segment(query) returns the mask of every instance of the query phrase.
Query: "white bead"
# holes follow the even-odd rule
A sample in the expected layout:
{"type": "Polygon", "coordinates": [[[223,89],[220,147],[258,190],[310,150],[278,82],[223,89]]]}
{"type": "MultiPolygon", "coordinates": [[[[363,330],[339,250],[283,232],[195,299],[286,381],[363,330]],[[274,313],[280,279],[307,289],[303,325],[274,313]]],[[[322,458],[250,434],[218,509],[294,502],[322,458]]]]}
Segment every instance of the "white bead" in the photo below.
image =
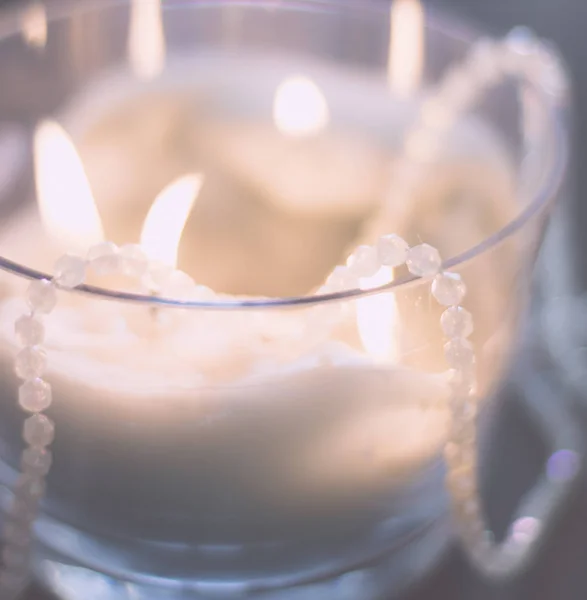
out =
{"type": "Polygon", "coordinates": [[[365,278],[370,277],[376,274],[380,268],[380,265],[376,249],[371,246],[363,245],[358,247],[355,251],[349,258],[347,262],[347,266],[351,274],[359,278],[365,278]]]}
{"type": "Polygon", "coordinates": [[[451,378],[450,379],[450,385],[453,395],[458,397],[469,396],[474,393],[477,387],[477,379],[475,369],[475,361],[467,368],[453,369],[451,378]]]}
{"type": "Polygon", "coordinates": [[[148,267],[148,261],[144,252],[140,246],[135,244],[128,244],[120,247],[120,255],[122,272],[126,275],[135,278],[140,279],[146,274],[148,267]]]}
{"type": "Polygon", "coordinates": [[[406,262],[409,247],[406,241],[398,235],[391,234],[380,237],[377,243],[377,247],[378,257],[380,264],[391,267],[398,267],[406,262]]]}
{"type": "Polygon", "coordinates": [[[539,50],[539,66],[537,76],[537,81],[546,92],[552,94],[558,99],[564,99],[569,93],[569,78],[563,63],[555,48],[550,48],[546,43],[541,43],[539,50]]]}
{"type": "Polygon", "coordinates": [[[406,264],[411,274],[421,277],[429,277],[437,274],[443,264],[439,252],[434,248],[427,244],[422,244],[409,249],[406,264]]]}
{"type": "Polygon", "coordinates": [[[463,422],[473,421],[476,419],[478,411],[478,406],[475,401],[459,398],[454,403],[454,405],[451,410],[453,418],[463,422]]]}
{"type": "Polygon", "coordinates": [[[170,298],[185,301],[193,300],[196,293],[196,285],[194,280],[190,276],[183,272],[175,269],[169,276],[167,281],[161,290],[161,295],[166,298],[170,298]]]}
{"type": "Polygon", "coordinates": [[[452,306],[443,312],[440,320],[443,331],[446,336],[450,338],[464,338],[468,337],[473,333],[474,327],[473,318],[470,312],[459,306],[452,306]]]}
{"type": "Polygon", "coordinates": [[[444,449],[445,458],[451,467],[473,466],[476,462],[476,449],[471,447],[468,445],[458,444],[454,442],[448,442],[444,449]]]}
{"type": "Polygon", "coordinates": [[[26,442],[32,446],[39,447],[44,447],[49,445],[54,441],[55,430],[53,422],[46,416],[42,414],[36,414],[26,420],[24,424],[23,435],[26,442]]]}
{"type": "Polygon", "coordinates": [[[475,423],[469,422],[461,422],[454,419],[451,420],[450,435],[451,440],[456,443],[469,446],[476,447],[476,434],[477,432],[475,423]]]}
{"type": "Polygon", "coordinates": [[[452,109],[458,111],[464,110],[474,99],[476,91],[476,83],[472,81],[467,72],[460,67],[458,67],[449,72],[444,79],[438,92],[440,99],[452,109]]]}
{"type": "Polygon", "coordinates": [[[468,340],[460,338],[455,338],[446,343],[444,347],[445,356],[450,366],[458,370],[463,369],[470,369],[475,362],[475,357],[473,345],[468,340]]]}
{"type": "Polygon", "coordinates": [[[31,315],[23,315],[15,322],[15,333],[18,341],[23,345],[28,346],[32,346],[40,344],[44,341],[45,333],[45,328],[43,323],[35,317],[31,315]]]}
{"type": "Polygon", "coordinates": [[[517,27],[511,31],[502,44],[502,53],[501,57],[502,67],[505,72],[517,76],[527,77],[534,81],[540,74],[543,64],[541,60],[540,53],[541,43],[531,30],[525,27],[517,27]]]}
{"type": "MultiPolygon", "coordinates": [[[[476,384],[464,383],[464,382],[457,384],[456,382],[451,385],[451,391],[454,396],[460,401],[467,400],[474,397],[474,395],[476,388],[476,384]]],[[[472,371],[472,368],[469,369],[472,371]]]]}
{"type": "Polygon", "coordinates": [[[553,65],[545,65],[540,74],[540,78],[539,82],[545,90],[558,98],[565,98],[569,93],[569,79],[561,66],[552,64],[553,65]]]}
{"type": "Polygon", "coordinates": [[[323,290],[324,292],[331,291],[338,292],[348,290],[355,289],[359,286],[358,278],[354,276],[346,266],[337,266],[328,278],[326,282],[326,286],[329,290],[323,290]]]}
{"type": "Polygon", "coordinates": [[[432,293],[435,298],[441,305],[448,306],[453,306],[461,303],[466,294],[467,288],[460,275],[456,273],[444,272],[437,275],[434,279],[431,288],[432,293]]]}
{"type": "Polygon", "coordinates": [[[47,366],[47,355],[39,346],[31,346],[25,348],[18,352],[15,359],[15,371],[18,377],[25,379],[33,379],[43,375],[47,366]]]}
{"type": "Polygon", "coordinates": [[[14,492],[16,496],[16,500],[20,500],[26,502],[34,502],[42,498],[45,492],[45,483],[43,478],[41,477],[28,474],[24,474],[19,476],[14,488],[14,492]]]}
{"type": "Polygon", "coordinates": [[[516,54],[524,56],[528,56],[536,52],[539,44],[539,40],[532,30],[524,26],[518,26],[511,30],[505,38],[504,43],[507,49],[516,54]]]}
{"type": "Polygon", "coordinates": [[[490,39],[481,39],[473,46],[468,59],[468,70],[472,78],[478,83],[483,86],[495,84],[500,78],[500,62],[499,49],[496,43],[490,39]]]}
{"type": "Polygon", "coordinates": [[[87,260],[93,271],[98,275],[102,276],[111,275],[119,272],[121,265],[121,259],[117,245],[111,242],[105,241],[94,246],[88,251],[87,260]]]}
{"type": "Polygon", "coordinates": [[[476,499],[472,498],[462,502],[459,508],[461,512],[466,518],[470,519],[474,519],[479,518],[481,512],[481,508],[479,504],[476,499]]]}
{"type": "Polygon", "coordinates": [[[466,498],[476,493],[476,482],[474,477],[470,474],[458,473],[449,473],[447,479],[452,492],[457,495],[458,498],[466,498]]]}
{"type": "Polygon", "coordinates": [[[21,460],[21,470],[26,473],[30,473],[43,476],[48,474],[52,464],[52,453],[44,448],[32,447],[27,447],[23,452],[21,460]]]}
{"type": "Polygon", "coordinates": [[[61,287],[69,289],[75,288],[84,282],[86,275],[86,263],[84,259],[78,256],[67,254],[58,259],[55,264],[54,271],[54,282],[61,287]]]}
{"type": "Polygon", "coordinates": [[[155,292],[159,292],[169,284],[174,270],[172,266],[158,261],[153,261],[148,264],[147,271],[143,278],[143,285],[150,290],[155,292]]]}
{"type": "Polygon", "coordinates": [[[218,295],[210,288],[206,286],[202,285],[196,285],[193,298],[198,301],[205,302],[213,302],[218,299],[218,295]]]}
{"type": "Polygon", "coordinates": [[[19,389],[19,405],[26,411],[36,413],[46,410],[52,404],[52,390],[50,385],[41,379],[37,378],[25,382],[19,389]]]}
{"type": "Polygon", "coordinates": [[[55,287],[52,282],[45,280],[36,280],[31,283],[28,289],[27,294],[28,303],[33,310],[37,312],[46,314],[51,312],[55,307],[57,303],[57,296],[55,287]]]}

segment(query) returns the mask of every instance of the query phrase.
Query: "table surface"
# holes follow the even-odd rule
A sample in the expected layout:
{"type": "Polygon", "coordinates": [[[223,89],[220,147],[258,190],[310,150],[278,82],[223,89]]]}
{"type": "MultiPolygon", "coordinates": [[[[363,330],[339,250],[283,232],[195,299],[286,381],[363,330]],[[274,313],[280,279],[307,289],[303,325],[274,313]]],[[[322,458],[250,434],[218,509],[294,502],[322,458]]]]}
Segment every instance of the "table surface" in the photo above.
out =
{"type": "MultiPolygon", "coordinates": [[[[446,556],[441,565],[420,586],[404,596],[401,600],[584,600],[587,594],[587,486],[583,481],[580,491],[571,501],[546,548],[530,571],[518,581],[494,587],[478,580],[456,548],[446,556]]],[[[577,158],[587,157],[587,107],[587,77],[587,0],[435,0],[434,6],[440,5],[501,32],[517,24],[530,24],[539,34],[554,40],[563,51],[575,77],[577,149],[577,158]]],[[[495,436],[489,460],[485,493],[490,516],[497,525],[506,523],[521,493],[529,487],[539,469],[543,453],[538,435],[532,428],[522,410],[514,403],[506,403],[494,422],[495,436]]],[[[568,206],[572,212],[577,234],[581,234],[582,222],[587,223],[587,203],[575,201],[568,206]]],[[[587,170],[579,169],[577,175],[577,199],[583,190],[587,190],[587,170]]],[[[584,255],[587,236],[577,235],[572,242],[580,256],[584,255]]],[[[31,590],[25,600],[49,600],[39,590],[31,590]]],[[[587,284],[587,263],[579,276],[587,284]]]]}

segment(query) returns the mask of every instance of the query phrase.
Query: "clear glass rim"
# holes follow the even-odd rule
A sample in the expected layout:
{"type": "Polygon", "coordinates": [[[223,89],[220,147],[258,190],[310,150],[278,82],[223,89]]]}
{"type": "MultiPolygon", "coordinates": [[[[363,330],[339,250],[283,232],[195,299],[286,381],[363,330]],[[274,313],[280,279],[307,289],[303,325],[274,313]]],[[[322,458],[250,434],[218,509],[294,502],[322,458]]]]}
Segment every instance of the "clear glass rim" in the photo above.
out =
{"type": "MultiPolygon", "coordinates": [[[[557,104],[548,92],[537,85],[532,85],[537,96],[545,105],[549,131],[555,148],[554,159],[543,179],[540,189],[529,199],[526,206],[502,228],[467,250],[443,262],[443,269],[455,268],[494,248],[523,228],[528,222],[551,206],[562,184],[569,160],[568,132],[564,107],[557,104]]],[[[293,308],[366,297],[406,286],[420,280],[418,276],[406,275],[386,284],[364,289],[353,289],[335,293],[304,296],[265,298],[236,298],[210,301],[186,301],[141,294],[122,292],[96,286],[82,285],[69,291],[128,303],[153,305],[185,309],[230,310],[284,308],[293,308]]],[[[249,6],[257,9],[265,7],[275,10],[289,10],[293,9],[314,10],[348,9],[384,12],[388,11],[388,4],[375,0],[287,0],[276,5],[272,0],[168,0],[163,6],[164,12],[173,8],[221,8],[228,5],[249,6]]],[[[69,18],[76,14],[96,12],[130,5],[132,0],[60,0],[46,8],[48,21],[53,22],[69,18]]],[[[427,28],[439,29],[464,42],[469,42],[477,37],[475,30],[462,23],[451,12],[449,20],[436,10],[427,7],[427,28]]],[[[0,18],[0,44],[6,38],[20,33],[20,20],[24,8],[11,7],[0,18]]],[[[0,270],[31,280],[51,279],[52,275],[25,266],[0,256],[0,270]]]]}

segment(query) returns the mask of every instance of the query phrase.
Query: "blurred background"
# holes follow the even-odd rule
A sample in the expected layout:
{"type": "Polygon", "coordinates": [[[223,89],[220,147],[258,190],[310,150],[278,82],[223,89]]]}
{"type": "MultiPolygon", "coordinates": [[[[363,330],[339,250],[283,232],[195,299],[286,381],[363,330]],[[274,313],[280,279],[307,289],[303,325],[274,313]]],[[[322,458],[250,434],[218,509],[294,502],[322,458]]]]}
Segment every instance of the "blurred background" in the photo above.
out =
{"type": "MultiPolygon", "coordinates": [[[[584,227],[587,223],[587,205],[584,200],[587,183],[587,173],[582,165],[587,155],[587,63],[587,39],[584,33],[584,24],[587,20],[587,4],[581,0],[493,0],[440,0],[427,5],[448,11],[500,34],[519,24],[528,25],[540,35],[555,42],[567,61],[573,78],[574,123],[572,187],[551,225],[536,280],[547,284],[537,286],[534,311],[529,329],[536,332],[543,323],[545,306],[571,298],[576,307],[587,282],[584,227]]],[[[584,567],[587,556],[587,489],[582,481],[580,491],[572,500],[544,551],[525,577],[497,587],[480,583],[456,550],[422,588],[409,595],[410,600],[433,598],[524,600],[573,600],[586,597],[587,577],[584,567]]],[[[497,529],[506,522],[523,490],[537,473],[543,449],[537,432],[514,403],[505,401],[496,417],[487,441],[489,448],[484,473],[484,495],[490,517],[497,529]]],[[[564,410],[567,399],[581,407],[581,385],[571,385],[568,371],[563,371],[548,354],[534,363],[543,376],[535,388],[527,389],[527,394],[542,394],[564,410]]],[[[539,348],[549,347],[549,341],[530,334],[530,345],[539,348]]],[[[581,421],[582,430],[586,432],[583,412],[579,407],[575,414],[581,421]]],[[[573,352],[582,353],[583,340],[578,339],[573,352]]],[[[583,320],[581,308],[569,319],[583,320]]],[[[519,377],[524,380],[523,366],[518,365],[519,377]]],[[[547,339],[552,332],[543,332],[547,339]]]]}
{"type": "MultiPolygon", "coordinates": [[[[548,402],[560,405],[560,410],[573,410],[587,435],[587,427],[581,407],[580,386],[571,386],[568,377],[544,350],[545,342],[539,326],[541,322],[541,302],[552,302],[558,296],[578,297],[587,285],[587,262],[582,260],[586,250],[587,205],[583,200],[583,192],[587,193],[587,170],[581,165],[587,156],[587,4],[584,0],[434,0],[427,3],[432,10],[445,10],[478,24],[484,29],[500,34],[519,24],[529,25],[541,36],[553,40],[561,50],[571,70],[574,84],[574,120],[575,126],[573,187],[555,216],[537,276],[536,305],[531,322],[528,352],[532,352],[533,366],[541,371],[541,378],[527,394],[544,394],[548,402]]],[[[587,486],[582,480],[581,488],[569,504],[547,546],[541,553],[535,565],[519,580],[495,587],[481,582],[468,565],[458,549],[452,550],[429,578],[403,597],[407,600],[490,600],[584,600],[587,592],[587,486]]],[[[498,532],[506,526],[519,499],[537,477],[546,454],[540,434],[519,404],[507,401],[515,392],[512,385],[503,390],[504,401],[494,416],[486,441],[487,451],[483,472],[484,498],[492,525],[498,532]]],[[[26,600],[47,600],[39,590],[31,590],[26,600]]],[[[4,7],[16,4],[21,0],[0,0],[0,14],[4,7]]],[[[576,353],[583,348],[582,339],[574,340],[576,353]]],[[[518,379],[524,380],[524,367],[518,365],[518,379]]],[[[567,319],[580,318],[579,312],[567,319]]]]}

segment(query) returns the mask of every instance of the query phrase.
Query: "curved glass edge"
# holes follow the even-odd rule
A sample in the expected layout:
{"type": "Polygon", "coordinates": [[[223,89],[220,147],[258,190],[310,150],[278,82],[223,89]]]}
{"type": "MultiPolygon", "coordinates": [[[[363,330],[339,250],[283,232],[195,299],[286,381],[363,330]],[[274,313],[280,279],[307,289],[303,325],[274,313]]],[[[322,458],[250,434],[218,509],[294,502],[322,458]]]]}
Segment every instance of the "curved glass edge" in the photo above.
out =
{"type": "MultiPolygon", "coordinates": [[[[566,107],[554,101],[554,97],[536,83],[531,86],[545,104],[554,148],[554,162],[550,169],[550,174],[544,176],[545,184],[519,214],[502,228],[481,242],[462,253],[443,262],[442,269],[448,269],[462,265],[497,246],[523,228],[525,224],[545,211],[554,203],[567,171],[570,154],[568,134],[566,107]]],[[[346,290],[336,293],[277,298],[253,298],[212,301],[186,301],[149,295],[122,292],[85,284],[68,291],[122,302],[182,309],[220,310],[271,309],[303,307],[370,296],[418,282],[420,277],[409,275],[372,288],[346,290]]],[[[73,3],[69,0],[61,0],[48,9],[48,19],[53,20],[63,19],[74,14],[112,8],[129,4],[128,0],[89,0],[83,3],[73,3]]],[[[0,270],[31,280],[51,279],[52,275],[25,266],[0,256],[0,270]]],[[[273,3],[262,0],[254,3],[238,0],[225,0],[211,2],[207,0],[173,0],[164,8],[192,6],[196,7],[211,6],[219,8],[221,4],[250,5],[260,9],[265,4],[274,8],[273,3]]],[[[0,19],[0,40],[18,31],[22,9],[12,9],[8,16],[0,19]]],[[[373,0],[360,4],[355,0],[344,0],[336,3],[337,10],[344,8],[360,7],[383,11],[383,6],[373,0]]],[[[292,4],[300,7],[333,6],[333,0],[292,0],[292,4]]],[[[464,41],[472,39],[472,31],[468,36],[463,27],[451,28],[451,33],[464,41]]],[[[434,20],[443,21],[434,10],[434,20]]]]}

